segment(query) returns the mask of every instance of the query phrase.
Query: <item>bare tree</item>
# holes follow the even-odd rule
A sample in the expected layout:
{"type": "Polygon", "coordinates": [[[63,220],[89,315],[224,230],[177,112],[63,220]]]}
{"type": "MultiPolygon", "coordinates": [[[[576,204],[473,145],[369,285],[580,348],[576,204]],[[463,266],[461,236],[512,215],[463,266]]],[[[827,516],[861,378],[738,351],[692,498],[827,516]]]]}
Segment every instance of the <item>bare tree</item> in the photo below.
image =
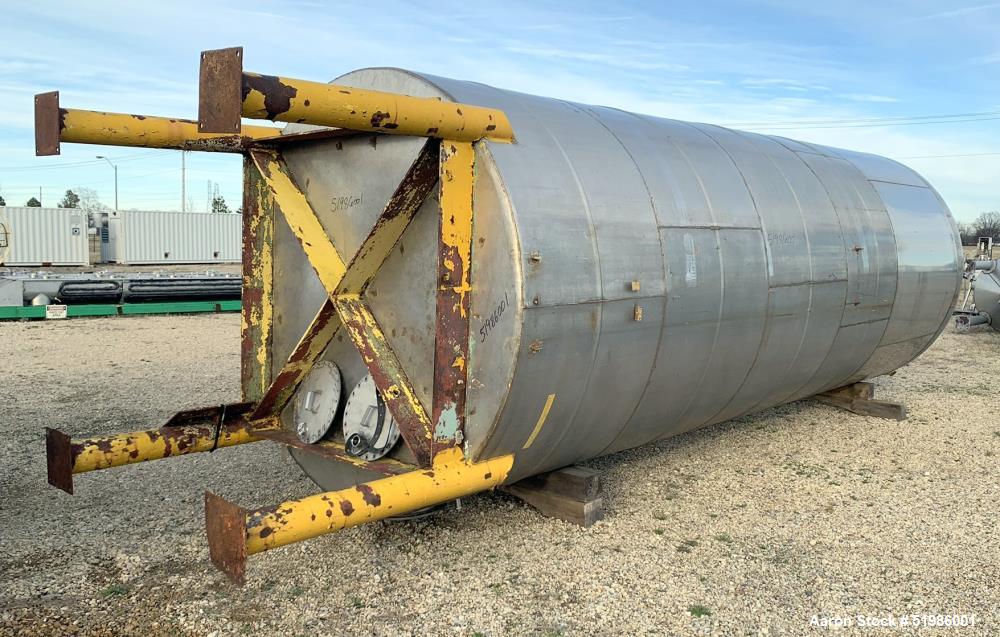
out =
{"type": "Polygon", "coordinates": [[[982,212],[977,219],[973,222],[972,227],[976,238],[981,237],[991,237],[996,241],[1000,241],[1000,212],[996,211],[982,212]]]}
{"type": "Polygon", "coordinates": [[[110,207],[101,202],[97,191],[89,188],[77,187],[74,191],[78,197],[78,208],[87,213],[93,213],[106,212],[110,211],[110,207]]]}

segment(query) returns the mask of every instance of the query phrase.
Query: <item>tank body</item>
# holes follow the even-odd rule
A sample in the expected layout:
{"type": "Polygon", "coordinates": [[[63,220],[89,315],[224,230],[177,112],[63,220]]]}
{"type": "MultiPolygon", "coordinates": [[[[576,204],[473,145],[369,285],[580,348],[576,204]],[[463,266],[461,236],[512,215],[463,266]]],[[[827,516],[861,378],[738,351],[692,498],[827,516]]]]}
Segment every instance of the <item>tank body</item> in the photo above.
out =
{"type": "MultiPolygon", "coordinates": [[[[946,323],[960,284],[963,263],[957,229],[946,205],[930,185],[911,169],[885,158],[790,140],[516,93],[478,84],[387,69],[364,69],[338,78],[337,83],[502,108],[515,128],[517,144],[477,144],[473,270],[466,449],[477,459],[515,452],[512,480],[657,440],[892,371],[914,359],[936,339],[946,323]]],[[[339,250],[351,256],[425,140],[382,136],[336,140],[285,151],[286,160],[339,250]]],[[[430,407],[433,358],[436,206],[432,195],[370,287],[369,302],[426,409],[430,407]]],[[[279,221],[275,227],[274,372],[293,347],[326,296],[288,229],[279,221]]],[[[367,373],[349,339],[340,337],[324,355],[340,367],[348,390],[367,373]]],[[[322,487],[332,484],[316,461],[292,451],[322,487]]]]}

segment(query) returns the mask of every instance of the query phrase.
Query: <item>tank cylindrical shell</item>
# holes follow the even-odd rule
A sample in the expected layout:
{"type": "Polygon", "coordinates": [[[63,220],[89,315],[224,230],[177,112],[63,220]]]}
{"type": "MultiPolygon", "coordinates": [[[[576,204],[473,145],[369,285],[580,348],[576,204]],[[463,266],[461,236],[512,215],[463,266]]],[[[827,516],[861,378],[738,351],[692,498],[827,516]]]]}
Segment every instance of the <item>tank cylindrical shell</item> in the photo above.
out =
{"type": "MultiPolygon", "coordinates": [[[[415,74],[395,69],[364,69],[337,79],[337,83],[502,108],[515,128],[516,144],[477,144],[472,304],[466,437],[467,452],[477,458],[516,453],[511,480],[662,438],[895,370],[919,355],[942,331],[960,284],[963,264],[957,230],[948,208],[930,185],[909,168],[885,158],[703,124],[688,123],[506,91],[479,84],[415,74]]],[[[423,139],[364,135],[286,149],[287,162],[340,252],[352,256],[422,145],[423,139]]],[[[437,201],[429,198],[366,293],[373,310],[426,409],[430,411],[434,350],[437,201]]],[[[288,228],[279,220],[275,227],[274,365],[284,362],[326,295],[288,228]]],[[[347,393],[368,372],[349,339],[341,335],[324,354],[341,368],[347,393]]],[[[305,468],[323,485],[315,459],[305,468]]]]}

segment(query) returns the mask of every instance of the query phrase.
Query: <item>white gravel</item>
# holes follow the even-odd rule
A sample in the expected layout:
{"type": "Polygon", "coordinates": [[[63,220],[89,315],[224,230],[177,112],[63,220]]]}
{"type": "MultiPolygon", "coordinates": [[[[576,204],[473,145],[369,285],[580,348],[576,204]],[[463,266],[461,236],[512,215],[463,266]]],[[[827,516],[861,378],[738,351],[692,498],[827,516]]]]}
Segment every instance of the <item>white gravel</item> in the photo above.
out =
{"type": "MultiPolygon", "coordinates": [[[[617,635],[621,634],[802,635],[833,632],[809,625],[816,618],[975,613],[976,627],[940,629],[946,635],[1000,635],[1000,536],[996,527],[1000,492],[1000,334],[984,328],[957,335],[950,330],[921,358],[892,377],[878,378],[878,397],[906,402],[911,418],[901,423],[851,415],[807,400],[589,463],[604,471],[607,518],[588,530],[548,519],[504,494],[483,494],[429,521],[377,523],[251,557],[246,588],[235,588],[210,565],[203,533],[202,491],[206,488],[254,508],[316,491],[283,451],[266,442],[76,477],[77,495],[72,497],[45,485],[44,426],[54,426],[77,436],[157,425],[176,410],[237,400],[239,316],[233,315],[88,319],[43,323],[0,323],[0,359],[4,366],[0,417],[0,635],[617,635]]],[[[912,629],[862,629],[854,625],[835,634],[918,634],[912,629]]]]}

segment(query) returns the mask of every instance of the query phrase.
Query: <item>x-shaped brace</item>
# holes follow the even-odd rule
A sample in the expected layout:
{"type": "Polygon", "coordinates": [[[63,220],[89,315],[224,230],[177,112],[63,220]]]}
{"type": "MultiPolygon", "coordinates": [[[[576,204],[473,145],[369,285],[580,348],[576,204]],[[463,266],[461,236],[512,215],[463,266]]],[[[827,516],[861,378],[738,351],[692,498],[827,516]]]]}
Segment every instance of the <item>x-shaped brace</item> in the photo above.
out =
{"type": "Polygon", "coordinates": [[[332,242],[306,198],[293,179],[279,151],[256,148],[250,152],[251,160],[270,190],[272,215],[280,211],[329,295],[280,371],[276,374],[250,416],[250,420],[275,419],[340,329],[346,329],[399,427],[402,438],[421,466],[429,466],[438,451],[461,444],[464,438],[470,298],[474,167],[474,143],[428,139],[355,255],[347,264],[332,242]],[[439,183],[440,219],[439,223],[434,376],[432,414],[427,414],[363,294],[435,185],[439,183]]]}

